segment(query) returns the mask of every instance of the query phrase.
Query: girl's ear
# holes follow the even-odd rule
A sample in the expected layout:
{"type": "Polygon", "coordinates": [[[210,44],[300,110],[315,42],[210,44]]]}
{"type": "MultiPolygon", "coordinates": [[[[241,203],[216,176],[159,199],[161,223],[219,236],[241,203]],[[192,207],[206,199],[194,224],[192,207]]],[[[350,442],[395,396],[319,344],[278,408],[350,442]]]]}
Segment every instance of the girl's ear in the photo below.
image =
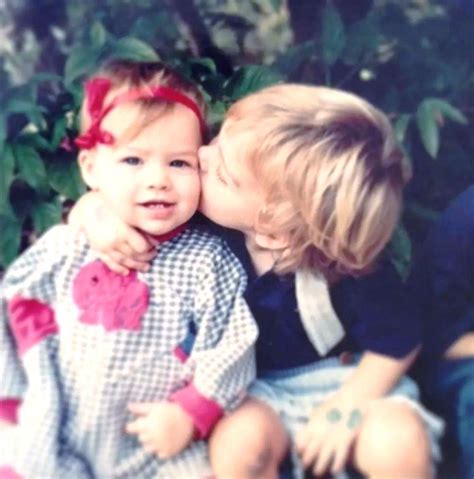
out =
{"type": "Polygon", "coordinates": [[[282,250],[288,247],[289,243],[288,235],[282,234],[273,235],[261,233],[256,232],[255,237],[255,243],[261,248],[269,250],[282,250]]]}
{"type": "Polygon", "coordinates": [[[95,168],[95,157],[94,153],[89,150],[81,150],[78,157],[78,161],[81,172],[82,178],[89,188],[93,190],[97,189],[96,173],[95,168]]]}

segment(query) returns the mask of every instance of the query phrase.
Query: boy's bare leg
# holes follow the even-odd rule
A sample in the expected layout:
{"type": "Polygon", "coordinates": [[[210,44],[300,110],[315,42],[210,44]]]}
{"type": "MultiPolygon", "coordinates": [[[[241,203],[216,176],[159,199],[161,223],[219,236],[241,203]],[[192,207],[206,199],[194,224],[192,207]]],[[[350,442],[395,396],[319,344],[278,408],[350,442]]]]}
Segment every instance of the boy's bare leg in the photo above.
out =
{"type": "Polygon", "coordinates": [[[467,333],[462,336],[449,347],[445,353],[444,357],[447,359],[459,359],[471,357],[474,357],[474,332],[467,333]]]}
{"type": "Polygon", "coordinates": [[[289,446],[288,437],[276,413],[263,403],[254,399],[249,399],[231,414],[220,421],[215,428],[209,442],[210,459],[213,470],[217,478],[221,479],[278,479],[278,466],[284,458],[289,446]]]}
{"type": "Polygon", "coordinates": [[[433,474],[432,467],[430,442],[420,417],[408,404],[389,399],[383,400],[368,413],[362,425],[354,450],[354,462],[356,466],[366,477],[380,479],[398,479],[402,478],[431,479],[433,474]]]}

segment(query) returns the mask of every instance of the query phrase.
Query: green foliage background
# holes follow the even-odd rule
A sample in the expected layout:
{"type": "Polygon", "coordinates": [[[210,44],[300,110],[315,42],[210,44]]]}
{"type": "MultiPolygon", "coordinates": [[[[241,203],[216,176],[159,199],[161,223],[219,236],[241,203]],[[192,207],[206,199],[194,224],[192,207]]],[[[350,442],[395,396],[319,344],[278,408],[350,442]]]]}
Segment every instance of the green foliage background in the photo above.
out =
{"type": "Polygon", "coordinates": [[[0,268],[6,266],[43,231],[60,220],[69,207],[85,190],[77,169],[75,154],[68,146],[67,140],[75,137],[82,82],[105,58],[118,57],[146,61],[161,58],[200,84],[210,104],[210,122],[216,130],[230,102],[264,86],[283,81],[331,85],[356,92],[374,103],[389,114],[412,167],[413,179],[407,190],[404,217],[390,245],[392,257],[401,274],[407,274],[414,247],[420,244],[430,224],[442,208],[474,179],[474,138],[472,126],[474,118],[474,4],[471,0],[294,0],[167,0],[5,0],[0,11],[0,268]]]}

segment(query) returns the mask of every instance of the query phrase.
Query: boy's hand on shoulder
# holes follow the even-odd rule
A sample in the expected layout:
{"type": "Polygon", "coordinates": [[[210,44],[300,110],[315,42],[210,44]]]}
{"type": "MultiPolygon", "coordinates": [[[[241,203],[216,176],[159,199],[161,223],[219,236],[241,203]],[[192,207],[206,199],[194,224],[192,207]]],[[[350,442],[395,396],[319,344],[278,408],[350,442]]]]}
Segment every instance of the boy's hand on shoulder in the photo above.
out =
{"type": "Polygon", "coordinates": [[[108,209],[99,193],[95,192],[89,192],[80,198],[69,214],[68,223],[74,227],[84,232],[92,248],[97,252],[100,259],[113,271],[120,274],[128,274],[129,270],[135,270],[146,271],[149,267],[149,263],[156,254],[156,249],[145,236],[125,223],[108,209]]]}
{"type": "Polygon", "coordinates": [[[129,405],[129,409],[133,414],[137,415],[137,419],[127,424],[126,431],[130,434],[135,434],[147,452],[155,453],[160,459],[167,459],[177,454],[186,448],[192,440],[194,435],[194,423],[190,417],[178,404],[164,401],[153,403],[141,403],[129,405]]]}
{"type": "Polygon", "coordinates": [[[319,476],[327,472],[336,473],[342,470],[346,464],[363,418],[363,411],[358,407],[345,403],[336,395],[314,411],[309,421],[296,437],[296,447],[305,469],[311,469],[314,474],[319,476]]]}

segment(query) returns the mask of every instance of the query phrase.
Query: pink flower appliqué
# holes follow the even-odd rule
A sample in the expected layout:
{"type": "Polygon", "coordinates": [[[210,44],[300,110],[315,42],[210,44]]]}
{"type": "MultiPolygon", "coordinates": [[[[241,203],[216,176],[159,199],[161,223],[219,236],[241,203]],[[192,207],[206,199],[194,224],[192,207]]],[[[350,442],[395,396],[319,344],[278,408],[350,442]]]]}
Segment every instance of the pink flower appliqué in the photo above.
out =
{"type": "Polygon", "coordinates": [[[123,329],[128,330],[139,330],[141,325],[140,319],[147,309],[149,302],[149,293],[147,285],[139,280],[135,271],[130,272],[127,276],[120,275],[111,271],[102,261],[95,261],[88,264],[80,270],[73,282],[73,299],[81,311],[79,320],[86,324],[100,324],[108,331],[123,329]]]}
{"type": "Polygon", "coordinates": [[[50,306],[35,299],[24,298],[20,296],[15,296],[8,304],[8,310],[10,318],[10,326],[16,342],[19,354],[22,355],[31,347],[49,335],[57,333],[58,327],[55,320],[55,316],[54,312],[50,306]]]}

